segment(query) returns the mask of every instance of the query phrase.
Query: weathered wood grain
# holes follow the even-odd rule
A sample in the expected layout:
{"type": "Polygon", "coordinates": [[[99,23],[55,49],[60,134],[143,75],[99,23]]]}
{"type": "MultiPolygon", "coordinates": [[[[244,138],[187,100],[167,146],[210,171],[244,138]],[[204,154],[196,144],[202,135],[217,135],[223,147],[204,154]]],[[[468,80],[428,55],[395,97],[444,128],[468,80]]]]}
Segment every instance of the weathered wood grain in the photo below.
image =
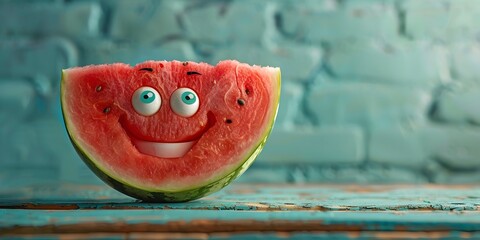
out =
{"type": "Polygon", "coordinates": [[[26,188],[5,190],[0,191],[0,237],[14,236],[27,238],[36,234],[66,238],[89,234],[100,233],[132,239],[150,236],[168,236],[194,239],[215,238],[224,234],[234,238],[261,236],[273,239],[287,235],[297,239],[308,239],[314,236],[324,240],[330,237],[370,239],[376,238],[450,238],[480,236],[480,185],[378,185],[374,186],[346,185],[241,185],[237,184],[209,197],[188,203],[145,203],[125,196],[105,186],[60,185],[56,186],[34,186],[26,188]]]}
{"type": "Polygon", "coordinates": [[[478,211],[480,204],[480,186],[474,185],[374,185],[368,186],[350,185],[233,185],[216,194],[196,201],[185,203],[144,203],[121,194],[112,189],[105,186],[66,185],[52,186],[37,186],[0,192],[0,208],[9,209],[49,209],[53,210],[94,209],[162,209],[229,210],[284,211],[397,211],[411,210],[420,211],[450,210],[455,211],[478,211]]]}
{"type": "MultiPolygon", "coordinates": [[[[359,232],[329,232],[315,231],[313,232],[303,232],[299,233],[281,232],[271,233],[273,232],[241,233],[236,232],[230,233],[214,233],[210,234],[206,233],[86,233],[64,234],[44,234],[40,235],[42,240],[46,240],[50,239],[55,240],[59,239],[64,240],[76,240],[80,239],[95,240],[168,240],[203,240],[210,239],[214,240],[219,239],[236,239],[240,240],[251,239],[270,239],[274,240],[281,239],[307,240],[334,239],[446,239],[473,238],[478,239],[480,235],[474,233],[464,232],[453,232],[449,233],[441,232],[375,232],[371,231],[359,232]]],[[[5,235],[5,239],[39,239],[39,235],[25,234],[27,235],[5,235]]]]}
{"type": "Polygon", "coordinates": [[[473,212],[455,213],[442,211],[430,212],[423,212],[407,211],[402,213],[386,211],[380,212],[365,212],[331,211],[323,212],[319,211],[309,212],[281,211],[246,211],[188,210],[93,210],[72,211],[56,210],[17,210],[1,210],[0,231],[4,234],[64,233],[107,232],[119,233],[140,232],[212,233],[221,232],[256,232],[275,231],[288,232],[311,231],[352,232],[375,231],[422,232],[442,232],[447,233],[452,231],[467,232],[480,232],[480,214],[473,212]]]}

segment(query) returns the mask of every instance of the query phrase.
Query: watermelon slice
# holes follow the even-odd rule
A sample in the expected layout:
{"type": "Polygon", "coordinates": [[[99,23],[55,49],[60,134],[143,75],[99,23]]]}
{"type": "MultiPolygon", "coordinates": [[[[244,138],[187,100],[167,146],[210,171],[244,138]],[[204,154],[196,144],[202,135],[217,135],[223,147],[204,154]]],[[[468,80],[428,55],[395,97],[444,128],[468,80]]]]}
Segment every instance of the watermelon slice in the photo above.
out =
{"type": "Polygon", "coordinates": [[[280,72],[279,68],[253,66],[229,60],[213,66],[203,63],[171,61],[148,61],[132,67],[126,64],[94,65],[63,70],[61,86],[61,104],[66,127],[72,143],[86,164],[105,182],[120,192],[145,201],[174,202],[194,200],[219,190],[227,185],[247,169],[262,149],[273,126],[278,107],[280,92],[280,72]]]}

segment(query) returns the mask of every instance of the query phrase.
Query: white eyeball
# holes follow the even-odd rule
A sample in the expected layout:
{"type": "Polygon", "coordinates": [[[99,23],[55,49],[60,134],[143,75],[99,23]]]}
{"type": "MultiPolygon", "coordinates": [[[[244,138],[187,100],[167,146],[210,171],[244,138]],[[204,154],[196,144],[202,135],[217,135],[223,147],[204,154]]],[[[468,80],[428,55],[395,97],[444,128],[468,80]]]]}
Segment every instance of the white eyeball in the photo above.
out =
{"type": "Polygon", "coordinates": [[[170,105],[173,111],[177,114],[183,117],[190,117],[194,115],[197,111],[199,107],[199,99],[196,93],[192,89],[186,88],[180,88],[176,90],[175,90],[171,96],[170,101],[170,105]]]}
{"type": "Polygon", "coordinates": [[[161,97],[159,93],[153,88],[149,87],[141,87],[136,90],[132,96],[132,104],[136,112],[141,115],[146,116],[150,116],[154,114],[160,109],[161,103],[161,97]]]}

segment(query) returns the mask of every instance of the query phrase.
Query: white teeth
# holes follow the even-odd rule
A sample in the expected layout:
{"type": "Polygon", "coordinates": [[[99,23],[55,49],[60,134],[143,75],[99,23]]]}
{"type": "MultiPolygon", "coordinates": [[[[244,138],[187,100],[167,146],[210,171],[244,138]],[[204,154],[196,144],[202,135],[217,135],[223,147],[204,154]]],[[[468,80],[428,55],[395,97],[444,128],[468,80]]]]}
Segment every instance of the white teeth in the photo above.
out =
{"type": "Polygon", "coordinates": [[[144,141],[136,139],[132,139],[134,144],[139,151],[144,154],[150,155],[163,158],[178,158],[184,156],[192,147],[196,141],[183,142],[177,143],[166,143],[154,142],[144,141]]]}

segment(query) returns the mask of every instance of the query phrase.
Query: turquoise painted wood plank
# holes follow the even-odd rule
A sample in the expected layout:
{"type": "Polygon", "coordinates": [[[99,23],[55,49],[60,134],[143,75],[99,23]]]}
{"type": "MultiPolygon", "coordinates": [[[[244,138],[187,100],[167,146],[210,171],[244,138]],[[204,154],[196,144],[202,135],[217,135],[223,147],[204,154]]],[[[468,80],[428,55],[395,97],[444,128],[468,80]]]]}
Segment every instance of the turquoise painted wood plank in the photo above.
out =
{"type": "Polygon", "coordinates": [[[396,236],[427,238],[450,238],[480,236],[480,186],[476,185],[334,185],[316,184],[312,185],[234,184],[222,191],[203,199],[187,203],[145,203],[125,196],[106,186],[67,185],[47,186],[39,185],[15,189],[0,189],[0,238],[13,236],[25,238],[39,234],[51,234],[45,237],[66,237],[78,234],[103,232],[134,239],[133,235],[122,234],[154,232],[161,233],[192,234],[192,238],[206,235],[214,239],[224,233],[228,233],[230,238],[236,239],[264,237],[276,239],[268,234],[294,234],[294,239],[308,239],[315,236],[319,239],[338,238],[351,238],[368,239],[380,237],[390,238],[396,236]],[[306,231],[306,235],[295,234],[306,231]]]}
{"type": "Polygon", "coordinates": [[[191,240],[220,239],[246,240],[253,239],[270,239],[274,240],[281,239],[305,240],[358,239],[448,239],[471,238],[476,239],[480,238],[480,234],[468,232],[326,232],[318,231],[316,232],[303,232],[297,233],[281,232],[273,233],[269,232],[247,233],[158,233],[74,233],[58,234],[28,235],[6,235],[4,239],[21,240],[25,239],[46,240],[68,239],[109,240],[134,240],[157,239],[187,239],[191,240]]]}
{"type": "Polygon", "coordinates": [[[93,211],[33,210],[1,209],[0,214],[0,233],[6,234],[19,233],[60,233],[105,232],[195,232],[233,232],[266,231],[283,231],[287,232],[298,231],[403,231],[442,232],[459,231],[476,232],[480,231],[480,214],[476,212],[465,212],[461,214],[443,211],[427,212],[408,211],[402,214],[391,211],[374,212],[316,211],[245,211],[187,210],[97,210],[93,211]]]}
{"type": "Polygon", "coordinates": [[[0,191],[0,208],[17,209],[163,209],[226,210],[272,210],[295,211],[378,211],[393,210],[397,211],[414,210],[431,211],[435,210],[478,211],[480,204],[480,186],[476,185],[377,185],[364,186],[356,185],[324,185],[320,184],[308,185],[294,185],[254,184],[250,185],[234,184],[220,192],[196,201],[185,203],[144,203],[121,194],[106,186],[69,185],[47,186],[34,186],[0,191]]]}

